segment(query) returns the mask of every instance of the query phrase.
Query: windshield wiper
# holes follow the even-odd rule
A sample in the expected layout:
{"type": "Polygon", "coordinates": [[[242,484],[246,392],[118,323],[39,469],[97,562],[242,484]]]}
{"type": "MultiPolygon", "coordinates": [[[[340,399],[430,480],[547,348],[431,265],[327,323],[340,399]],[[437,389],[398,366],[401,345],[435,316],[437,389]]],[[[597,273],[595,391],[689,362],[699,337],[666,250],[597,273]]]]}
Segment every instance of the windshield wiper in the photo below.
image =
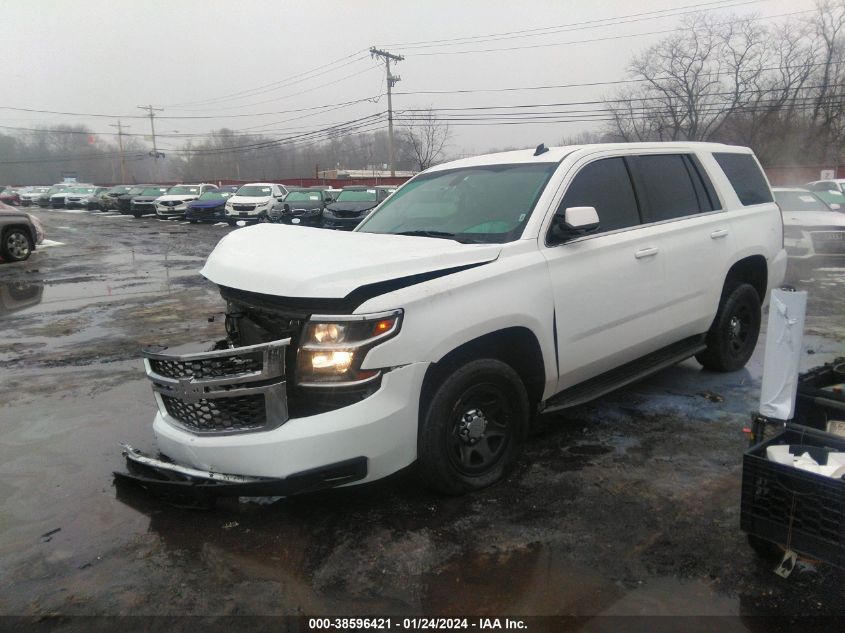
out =
{"type": "Polygon", "coordinates": [[[396,235],[418,236],[440,238],[453,239],[457,236],[453,233],[433,230],[410,230],[408,231],[400,232],[396,235]]]}

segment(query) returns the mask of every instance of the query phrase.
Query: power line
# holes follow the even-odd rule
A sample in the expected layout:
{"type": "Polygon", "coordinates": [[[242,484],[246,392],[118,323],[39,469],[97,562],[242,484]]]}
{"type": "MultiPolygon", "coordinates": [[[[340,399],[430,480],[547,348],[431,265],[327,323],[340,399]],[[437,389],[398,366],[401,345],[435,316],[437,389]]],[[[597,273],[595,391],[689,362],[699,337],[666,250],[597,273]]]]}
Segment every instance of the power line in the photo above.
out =
{"type": "Polygon", "coordinates": [[[580,30],[606,27],[677,16],[692,13],[700,13],[728,9],[746,5],[770,1],[766,0],[717,0],[709,2],[699,3],[678,7],[597,19],[552,26],[506,32],[463,37],[405,43],[392,43],[387,46],[405,49],[440,47],[448,45],[456,46],[484,42],[542,36],[573,30],[580,30]],[[715,7],[711,5],[724,5],[715,7]],[[706,9],[701,7],[712,7],[706,9]]]}

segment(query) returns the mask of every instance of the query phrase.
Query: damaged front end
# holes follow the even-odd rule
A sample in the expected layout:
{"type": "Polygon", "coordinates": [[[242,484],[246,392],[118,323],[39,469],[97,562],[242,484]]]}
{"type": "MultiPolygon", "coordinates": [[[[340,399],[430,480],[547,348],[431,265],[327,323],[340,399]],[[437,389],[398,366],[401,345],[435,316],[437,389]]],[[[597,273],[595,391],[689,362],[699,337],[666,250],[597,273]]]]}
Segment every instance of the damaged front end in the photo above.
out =
{"type": "MultiPolygon", "coordinates": [[[[291,349],[291,337],[243,345],[242,340],[265,340],[270,332],[255,333],[255,327],[240,308],[231,305],[226,320],[227,338],[216,343],[210,351],[186,353],[165,348],[143,350],[145,370],[152,387],[160,415],[171,425],[197,437],[222,436],[270,431],[284,425],[290,417],[286,367],[295,359],[296,345],[291,349]],[[241,329],[251,327],[253,332],[244,334],[241,329]]],[[[128,471],[113,473],[118,481],[130,481],[179,505],[201,506],[219,496],[288,496],[346,484],[366,478],[368,461],[363,456],[291,474],[283,478],[261,477],[216,472],[175,463],[166,457],[151,457],[128,445],[122,445],[128,471]]]]}

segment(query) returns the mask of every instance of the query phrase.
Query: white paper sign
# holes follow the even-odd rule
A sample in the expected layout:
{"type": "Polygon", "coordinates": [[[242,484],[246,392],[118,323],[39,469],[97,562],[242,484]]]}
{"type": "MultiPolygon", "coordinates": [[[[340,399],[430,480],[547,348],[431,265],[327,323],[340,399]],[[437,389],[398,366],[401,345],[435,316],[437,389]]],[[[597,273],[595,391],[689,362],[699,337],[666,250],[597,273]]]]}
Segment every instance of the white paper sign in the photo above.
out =
{"type": "Polygon", "coordinates": [[[802,342],[807,296],[805,291],[793,292],[776,289],[771,292],[766,340],[764,365],[760,399],[760,413],[765,416],[781,420],[790,420],[794,413],[799,367],[802,349],[802,342]]]}

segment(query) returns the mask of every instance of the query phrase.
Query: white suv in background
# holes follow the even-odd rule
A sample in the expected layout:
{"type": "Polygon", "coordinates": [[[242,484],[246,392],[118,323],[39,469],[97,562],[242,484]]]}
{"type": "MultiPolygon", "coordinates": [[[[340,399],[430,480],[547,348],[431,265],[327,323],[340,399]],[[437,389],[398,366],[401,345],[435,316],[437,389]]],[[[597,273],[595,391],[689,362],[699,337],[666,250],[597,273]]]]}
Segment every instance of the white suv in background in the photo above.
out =
{"type": "Polygon", "coordinates": [[[179,184],[168,189],[166,194],[159,197],[155,200],[155,212],[160,217],[170,218],[184,216],[187,209],[187,203],[197,199],[205,192],[218,189],[216,185],[207,183],[200,183],[198,184],[179,184]]]}
{"type": "Polygon", "coordinates": [[[577,405],[692,356],[713,372],[743,368],[756,346],[763,306],[770,289],[781,284],[787,265],[780,212],[756,158],[748,148],[698,143],[591,144],[508,152],[443,163],[416,176],[385,200],[352,233],[274,224],[234,231],[221,240],[200,272],[218,286],[227,305],[226,338],[211,350],[188,355],[147,351],[146,366],[159,407],[152,427],[159,449],[169,460],[148,457],[129,446],[125,450],[132,467],[153,469],[144,481],[185,490],[185,480],[212,494],[281,495],[378,479],[416,462],[420,476],[432,487],[452,495],[478,489],[498,481],[516,463],[533,414],[577,405]]]}
{"type": "Polygon", "coordinates": [[[251,183],[242,185],[234,195],[228,199],[225,205],[225,212],[228,224],[233,225],[239,220],[258,221],[267,218],[270,211],[275,203],[282,200],[288,192],[284,185],[273,183],[251,183]]]}

